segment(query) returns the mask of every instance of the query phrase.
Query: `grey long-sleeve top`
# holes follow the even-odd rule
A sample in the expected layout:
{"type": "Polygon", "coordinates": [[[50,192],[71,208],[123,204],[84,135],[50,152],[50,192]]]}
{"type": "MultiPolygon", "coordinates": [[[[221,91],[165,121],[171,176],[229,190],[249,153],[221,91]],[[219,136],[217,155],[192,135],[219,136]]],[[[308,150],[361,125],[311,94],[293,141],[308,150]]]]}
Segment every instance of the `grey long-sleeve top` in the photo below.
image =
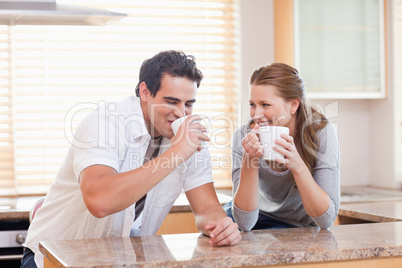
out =
{"type": "MultiPolygon", "coordinates": [[[[326,229],[332,226],[339,212],[340,194],[339,150],[339,146],[337,134],[333,124],[329,124],[318,132],[319,144],[317,164],[313,172],[313,177],[316,182],[328,195],[330,199],[330,204],[328,209],[323,215],[313,218],[306,213],[292,174],[289,170],[282,172],[273,171],[261,157],[259,164],[259,184],[258,188],[259,202],[259,207],[254,211],[250,212],[244,211],[232,204],[232,210],[235,220],[238,224],[240,229],[247,231],[251,230],[256,223],[260,212],[267,216],[295,226],[318,226],[322,229],[326,229]]],[[[233,194],[235,194],[238,188],[240,180],[240,175],[243,152],[241,142],[247,133],[251,131],[249,122],[235,131],[233,139],[232,158],[232,172],[233,194]]]]}

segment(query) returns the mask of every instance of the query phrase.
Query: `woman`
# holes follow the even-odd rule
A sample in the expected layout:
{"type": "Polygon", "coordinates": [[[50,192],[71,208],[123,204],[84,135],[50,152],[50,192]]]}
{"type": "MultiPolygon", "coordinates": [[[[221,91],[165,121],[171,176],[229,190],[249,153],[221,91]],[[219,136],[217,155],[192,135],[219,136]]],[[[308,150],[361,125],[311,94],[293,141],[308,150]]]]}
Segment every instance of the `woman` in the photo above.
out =
{"type": "Polygon", "coordinates": [[[306,98],[303,82],[297,70],[280,62],[259,68],[250,77],[250,121],[235,131],[233,140],[232,157],[233,161],[232,176],[234,199],[224,206],[228,215],[233,217],[238,224],[240,229],[246,231],[258,229],[281,228],[308,226],[318,226],[323,229],[327,229],[335,222],[339,209],[340,189],[339,166],[339,149],[336,131],[332,124],[320,113],[310,106],[306,98]],[[289,127],[289,135],[281,134],[282,139],[274,142],[284,148],[276,146],[275,150],[286,157],[272,161],[266,161],[262,159],[263,149],[257,132],[260,127],[269,125],[289,127]]]}

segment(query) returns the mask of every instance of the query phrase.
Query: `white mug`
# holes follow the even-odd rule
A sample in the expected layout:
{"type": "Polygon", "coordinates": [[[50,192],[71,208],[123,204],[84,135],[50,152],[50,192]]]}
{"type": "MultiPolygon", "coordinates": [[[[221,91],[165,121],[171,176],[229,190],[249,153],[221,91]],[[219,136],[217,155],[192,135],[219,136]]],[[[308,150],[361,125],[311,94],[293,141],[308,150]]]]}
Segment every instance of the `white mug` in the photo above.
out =
{"type": "MultiPolygon", "coordinates": [[[[191,115],[186,115],[188,116],[184,116],[177,119],[173,122],[172,121],[171,127],[174,134],[175,135],[176,135],[180,126],[186,119],[186,118],[191,115]]],[[[207,127],[207,132],[210,127],[211,123],[209,120],[209,118],[205,116],[200,116],[203,118],[200,120],[196,120],[192,121],[192,123],[201,122],[203,122],[206,127],[207,127]]]]}
{"type": "Polygon", "coordinates": [[[263,147],[263,159],[265,160],[284,159],[284,156],[278,152],[273,149],[275,146],[282,147],[275,143],[275,140],[280,139],[285,140],[279,136],[283,133],[289,135],[289,128],[285,127],[277,126],[263,126],[265,127],[260,127],[258,132],[256,133],[259,133],[259,137],[261,144],[263,147]]]}

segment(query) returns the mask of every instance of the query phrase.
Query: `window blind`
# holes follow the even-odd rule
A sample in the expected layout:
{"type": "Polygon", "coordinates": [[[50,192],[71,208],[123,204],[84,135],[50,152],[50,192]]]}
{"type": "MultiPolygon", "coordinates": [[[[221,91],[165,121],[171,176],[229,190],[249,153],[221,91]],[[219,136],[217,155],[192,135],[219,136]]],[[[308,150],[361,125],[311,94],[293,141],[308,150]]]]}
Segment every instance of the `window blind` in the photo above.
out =
{"type": "Polygon", "coordinates": [[[197,92],[197,101],[194,112],[209,116],[212,122],[210,151],[213,157],[213,175],[216,187],[230,187],[230,150],[231,136],[236,126],[236,93],[239,85],[238,78],[238,8],[235,0],[209,1],[153,1],[136,1],[118,0],[112,1],[60,0],[57,2],[107,9],[128,14],[127,18],[108,26],[38,26],[28,25],[0,26],[0,131],[1,161],[0,182],[2,195],[13,195],[45,193],[54,179],[70,145],[69,137],[81,120],[89,113],[105,102],[120,100],[135,93],[139,69],[144,60],[163,50],[181,50],[196,57],[198,67],[202,70],[205,78],[197,92]]]}

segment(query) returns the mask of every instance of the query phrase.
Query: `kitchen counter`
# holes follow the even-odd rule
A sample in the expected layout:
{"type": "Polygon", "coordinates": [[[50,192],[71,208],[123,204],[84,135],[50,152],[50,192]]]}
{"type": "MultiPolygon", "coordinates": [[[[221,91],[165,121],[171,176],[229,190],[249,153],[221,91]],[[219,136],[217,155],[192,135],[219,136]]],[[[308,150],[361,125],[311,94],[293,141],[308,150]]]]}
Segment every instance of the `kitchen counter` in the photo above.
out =
{"type": "MultiPolygon", "coordinates": [[[[338,215],[353,218],[360,219],[372,222],[385,222],[402,221],[402,192],[396,191],[388,191],[370,188],[371,187],[352,187],[342,191],[340,211],[338,215]]],[[[0,220],[25,219],[29,219],[29,213],[33,205],[42,196],[28,196],[26,197],[4,198],[0,198],[0,220]]],[[[171,213],[182,212],[191,212],[191,209],[186,198],[185,194],[181,194],[170,211],[171,213]]],[[[224,204],[232,199],[230,191],[218,190],[217,195],[221,204],[224,204]]]]}
{"type": "Polygon", "coordinates": [[[342,204],[349,203],[361,203],[373,202],[396,201],[402,201],[402,191],[395,190],[383,189],[367,186],[354,186],[352,187],[342,187],[341,192],[341,198],[340,200],[342,204]]]}
{"type": "MultiPolygon", "coordinates": [[[[211,247],[208,243],[208,237],[197,233],[189,234],[155,236],[143,237],[54,241],[40,241],[40,250],[50,262],[45,259],[45,267],[174,267],[239,267],[268,266],[281,264],[287,267],[296,264],[304,264],[310,267],[343,267],[361,262],[356,265],[379,265],[369,267],[402,267],[402,222],[390,222],[385,223],[331,226],[330,230],[320,230],[316,228],[302,228],[267,230],[247,232],[242,233],[242,240],[238,245],[229,247],[211,247]]],[[[308,267],[302,265],[296,267],[308,267]]]]}
{"type": "MultiPolygon", "coordinates": [[[[3,197],[0,197],[0,220],[28,219],[29,219],[29,213],[31,209],[37,200],[38,200],[43,196],[26,196],[24,197],[11,197],[7,198],[3,197]]],[[[191,208],[184,193],[182,193],[175,202],[170,212],[191,212],[191,208]]],[[[231,198],[229,195],[217,192],[217,196],[221,204],[225,204],[227,202],[231,200],[231,198]]]]}
{"type": "Polygon", "coordinates": [[[0,220],[21,220],[21,219],[25,220],[29,219],[29,213],[34,204],[42,197],[40,196],[28,196],[24,197],[12,197],[8,198],[2,197],[0,199],[0,220]]]}
{"type": "Polygon", "coordinates": [[[376,223],[383,222],[391,222],[402,221],[402,201],[391,201],[387,202],[375,202],[359,203],[355,203],[341,204],[340,209],[338,216],[342,217],[347,217],[376,223]]]}
{"type": "MultiPolygon", "coordinates": [[[[46,263],[58,267],[109,267],[110,265],[136,267],[173,267],[180,266],[195,267],[204,266],[217,267],[224,266],[229,267],[283,264],[284,265],[305,264],[309,267],[316,264],[321,268],[324,261],[343,268],[344,262],[356,262],[387,261],[380,267],[402,267],[399,259],[402,255],[402,221],[402,202],[391,195],[391,200],[378,202],[378,200],[349,202],[342,202],[339,213],[339,217],[356,219],[375,224],[359,224],[335,225],[328,230],[320,230],[316,228],[300,228],[283,230],[255,231],[247,233],[242,233],[242,243],[233,247],[213,248],[208,245],[208,238],[198,233],[156,236],[148,237],[61,241],[41,241],[41,250],[53,263],[46,263]],[[97,252],[93,256],[89,252],[97,252]]],[[[0,201],[0,219],[27,217],[32,204],[40,197],[21,198],[7,207],[2,206],[0,201]]],[[[192,212],[183,193],[176,201],[171,213],[192,212]]],[[[218,193],[218,197],[221,203],[225,203],[231,199],[228,193],[218,193]]]]}

